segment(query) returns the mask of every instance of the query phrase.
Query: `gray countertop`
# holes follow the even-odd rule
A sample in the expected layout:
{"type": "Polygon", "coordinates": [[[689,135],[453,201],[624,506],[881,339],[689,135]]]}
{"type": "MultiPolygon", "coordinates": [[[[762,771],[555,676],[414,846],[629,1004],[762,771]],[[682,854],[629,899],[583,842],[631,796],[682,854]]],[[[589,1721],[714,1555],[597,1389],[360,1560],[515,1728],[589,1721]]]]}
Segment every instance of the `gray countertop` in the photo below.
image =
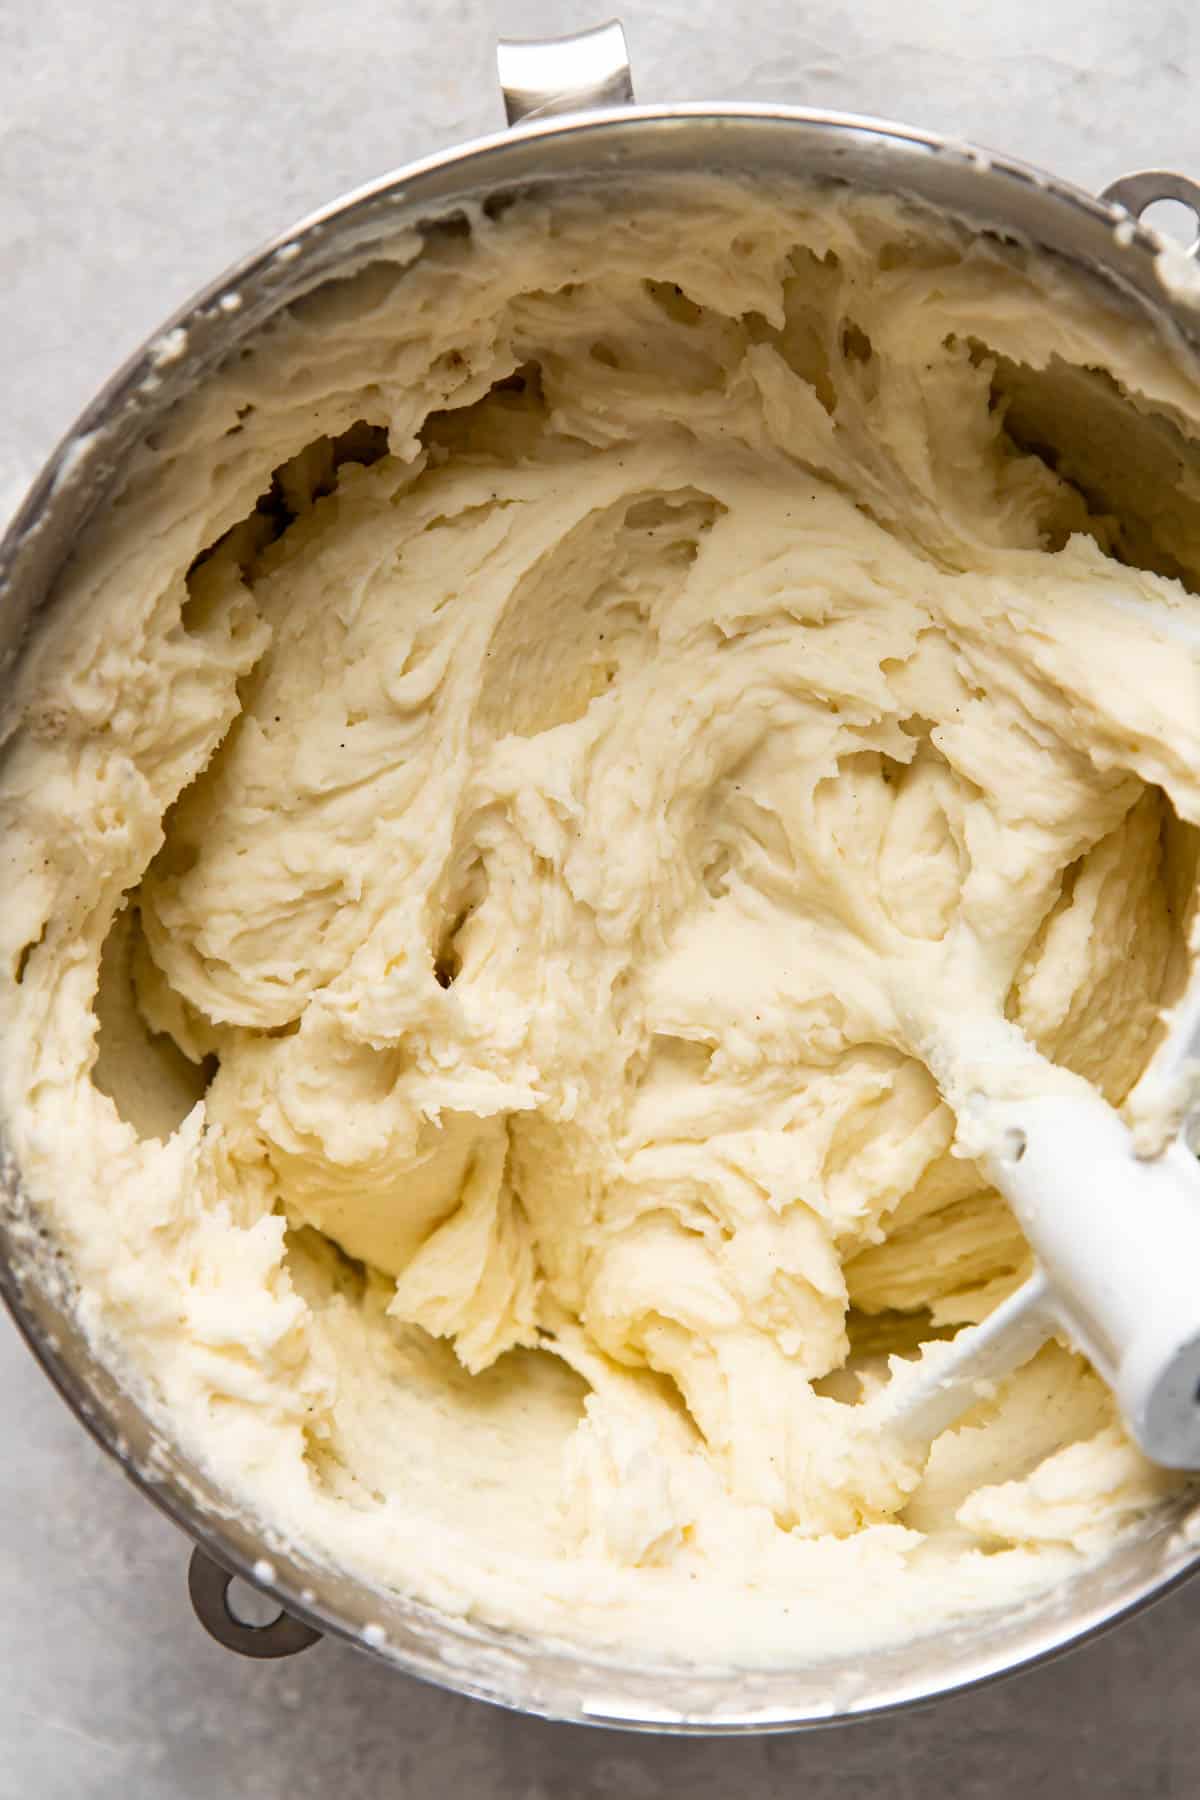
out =
{"type": "MultiPolygon", "coordinates": [[[[987,1800],[1033,1791],[1128,1800],[1186,1800],[1200,1792],[1200,1589],[1190,1587],[1057,1664],[920,1712],[810,1735],[734,1742],[652,1740],[522,1720],[411,1682],[329,1642],[285,1664],[250,1665],[217,1649],[192,1621],[185,1592],[186,1545],[84,1436],[3,1320],[0,1338],[0,1800],[304,1800],[331,1792],[453,1800],[760,1799],[777,1794],[987,1800]]],[[[0,41],[0,514],[13,504],[59,434],[109,371],[203,279],[296,216],[409,157],[502,123],[490,56],[493,37],[578,29],[604,15],[586,6],[455,0],[199,0],[178,9],[157,0],[2,0],[0,41]]],[[[898,117],[1004,148],[1093,187],[1134,166],[1200,171],[1200,11],[1188,0],[1007,0],[829,0],[811,9],[769,0],[735,11],[717,0],[630,0],[624,9],[640,98],[776,98],[898,117]]]]}

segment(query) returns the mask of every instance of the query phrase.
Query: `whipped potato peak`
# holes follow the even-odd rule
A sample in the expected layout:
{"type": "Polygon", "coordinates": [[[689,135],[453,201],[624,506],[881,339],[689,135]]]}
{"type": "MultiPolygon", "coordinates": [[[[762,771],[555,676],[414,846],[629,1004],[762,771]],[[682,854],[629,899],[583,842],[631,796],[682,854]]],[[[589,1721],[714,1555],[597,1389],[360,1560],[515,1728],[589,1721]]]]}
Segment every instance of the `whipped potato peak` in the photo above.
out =
{"type": "Polygon", "coordinates": [[[886,200],[691,181],[661,193],[524,203],[403,243],[285,313],[168,419],[77,552],[19,678],[19,725],[0,766],[2,1112],[29,1190],[67,1251],[92,1337],[192,1455],[264,1522],[369,1581],[480,1619],[635,1654],[764,1664],[841,1654],[1026,1597],[1063,1576],[1150,1510],[1170,1485],[1123,1437],[1108,1391],[1082,1360],[1054,1342],[937,1441],[924,1467],[891,1448],[871,1401],[1024,1279],[1030,1252],[973,1159],[975,1102],[1085,1081],[1119,1104],[1141,1076],[1196,951],[1200,689],[1194,587],[1200,579],[1200,382],[1184,358],[1065,266],[886,200]]]}

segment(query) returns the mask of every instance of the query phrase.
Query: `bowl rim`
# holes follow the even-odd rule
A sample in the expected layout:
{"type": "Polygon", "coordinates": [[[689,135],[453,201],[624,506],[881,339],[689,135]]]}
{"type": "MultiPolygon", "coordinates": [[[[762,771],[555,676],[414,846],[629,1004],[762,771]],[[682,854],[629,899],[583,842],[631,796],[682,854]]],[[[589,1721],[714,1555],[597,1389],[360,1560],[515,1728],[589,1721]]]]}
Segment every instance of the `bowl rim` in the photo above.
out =
{"type": "MultiPolygon", "coordinates": [[[[940,164],[952,184],[1002,186],[1047,221],[1074,215],[1108,248],[1104,272],[1189,347],[1200,341],[1200,318],[1155,285],[1152,261],[1165,247],[1160,234],[1132,220],[1126,210],[1025,163],[934,132],[856,114],[755,101],[613,106],[529,122],[433,152],[344,193],[237,260],[177,309],[105,383],[53,450],[0,542],[0,610],[27,588],[31,619],[45,602],[72,548],[136,441],[244,337],[345,266],[359,220],[362,245],[384,241],[506,187],[525,190],[569,173],[538,166],[542,152],[573,150],[593,157],[592,181],[610,185],[670,174],[670,158],[653,170],[645,166],[643,139],[683,132],[706,134],[713,153],[735,147],[717,140],[781,128],[846,165],[848,184],[905,196],[904,172],[940,164]],[[878,184],[847,171],[858,155],[900,161],[878,184]],[[259,304],[230,309],[228,297],[257,289],[259,304]]],[[[1131,1540],[1099,1569],[1134,1560],[1144,1565],[1083,1606],[1037,1605],[974,1614],[968,1624],[989,1642],[932,1675],[898,1673],[871,1694],[837,1693],[832,1663],[824,1668],[826,1696],[797,1704],[733,1708],[602,1696],[630,1674],[629,1663],[455,1618],[407,1595],[390,1600],[420,1625],[412,1642],[379,1641],[378,1628],[325,1602],[312,1567],[271,1545],[237,1525],[237,1506],[225,1501],[226,1520],[201,1500],[206,1478],[186,1457],[172,1467],[156,1422],[91,1345],[69,1310],[61,1267],[45,1282],[46,1257],[30,1255],[32,1223],[11,1158],[0,1145],[0,1293],[26,1343],[69,1408],[146,1496],[217,1563],[276,1598],[289,1614],[422,1679],[538,1717],[681,1735],[787,1732],[887,1714],[1020,1672],[1082,1644],[1177,1587],[1200,1567],[1200,1545],[1181,1527],[1191,1501],[1131,1540]],[[577,1672],[574,1680],[529,1680],[529,1663],[549,1650],[577,1672]],[[452,1639],[458,1660],[421,1648],[429,1636],[452,1639]]],[[[641,1670],[654,1681],[696,1687],[695,1670],[665,1665],[641,1670]]],[[[774,1681],[824,1674],[817,1665],[752,1672],[774,1681]]],[[[944,1639],[940,1634],[909,1645],[914,1661],[944,1639]]],[[[1098,1570],[1088,1567],[1053,1591],[1058,1598],[1098,1570]]],[[[959,215],[983,224],[991,215],[981,192],[978,208],[959,215]]],[[[17,660],[16,639],[0,659],[0,676],[17,660]]],[[[794,180],[805,179],[804,155],[795,158],[794,180]]],[[[1056,235],[1037,243],[1057,253],[1056,235]]]]}

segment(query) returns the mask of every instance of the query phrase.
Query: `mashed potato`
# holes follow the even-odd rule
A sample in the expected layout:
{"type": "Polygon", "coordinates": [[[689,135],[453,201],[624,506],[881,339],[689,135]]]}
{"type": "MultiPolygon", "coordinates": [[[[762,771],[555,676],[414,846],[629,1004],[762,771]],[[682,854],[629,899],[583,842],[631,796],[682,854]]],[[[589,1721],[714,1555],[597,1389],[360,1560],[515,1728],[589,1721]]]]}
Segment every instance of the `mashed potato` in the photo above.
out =
{"type": "Polygon", "coordinates": [[[1028,1273],[1028,1248],[961,1143],[936,1045],[998,1026],[1122,1102],[1186,976],[1200,809],[1200,694],[1191,588],[1200,576],[1200,383],[1184,361],[1064,268],[882,201],[696,184],[629,205],[525,203],[410,242],[291,309],[169,420],[74,558],[59,605],[21,670],[20,721],[0,774],[2,1109],[27,1185],[68,1251],[87,1328],[193,1455],[277,1529],[372,1581],[487,1620],[636,1652],[779,1663],[897,1638],[1026,1594],[1061,1576],[1153,1504],[1165,1486],[1122,1435],[1108,1391],[1080,1359],[1053,1343],[936,1444],[924,1471],[895,1458],[861,1404],[926,1343],[982,1317],[1028,1273]]]}

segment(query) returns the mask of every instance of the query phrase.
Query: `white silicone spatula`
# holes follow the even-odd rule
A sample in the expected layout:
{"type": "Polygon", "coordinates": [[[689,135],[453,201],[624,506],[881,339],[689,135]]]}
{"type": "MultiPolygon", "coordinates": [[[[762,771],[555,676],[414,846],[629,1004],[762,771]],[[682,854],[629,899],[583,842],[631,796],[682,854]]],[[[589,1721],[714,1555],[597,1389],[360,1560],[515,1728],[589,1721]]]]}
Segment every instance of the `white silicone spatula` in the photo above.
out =
{"type": "MultiPolygon", "coordinates": [[[[988,1136],[994,1147],[982,1159],[987,1175],[1008,1201],[1037,1259],[1035,1274],[979,1326],[966,1328],[915,1378],[880,1396],[881,1425],[911,1452],[926,1446],[988,1391],[986,1386],[1021,1365],[1052,1335],[1060,1335],[1087,1357],[1113,1390],[1131,1435],[1150,1459],[1173,1469],[1200,1469],[1200,1161],[1181,1135],[1152,1155],[1139,1155],[1129,1128],[1101,1096],[1071,1093],[1009,1101],[989,1109],[988,1136]]],[[[1155,1059],[1150,1078],[1177,1090],[1200,1056],[1200,983],[1176,1011],[1174,1029],[1155,1059]]]]}

